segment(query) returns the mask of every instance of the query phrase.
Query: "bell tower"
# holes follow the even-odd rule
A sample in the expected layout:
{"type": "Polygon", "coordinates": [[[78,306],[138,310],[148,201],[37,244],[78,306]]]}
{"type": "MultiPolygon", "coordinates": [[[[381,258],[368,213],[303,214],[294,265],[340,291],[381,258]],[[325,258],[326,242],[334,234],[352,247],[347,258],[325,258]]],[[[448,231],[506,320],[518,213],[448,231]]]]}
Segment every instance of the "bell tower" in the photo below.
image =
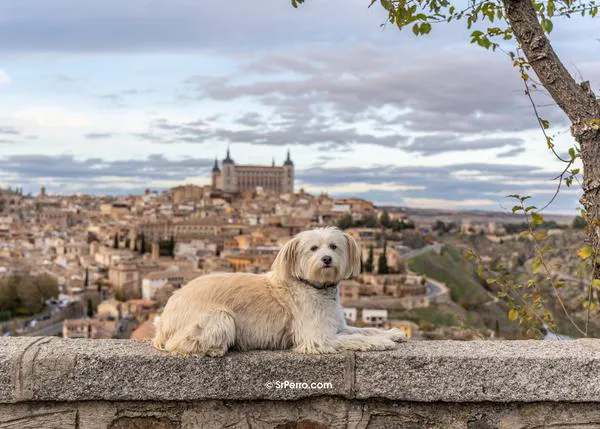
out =
{"type": "Polygon", "coordinates": [[[288,148],[287,158],[283,166],[283,175],[281,185],[281,193],[294,193],[294,178],[295,180],[294,164],[291,159],[290,151],[288,148]]]}
{"type": "Polygon", "coordinates": [[[233,160],[230,155],[230,150],[228,147],[226,158],[222,162],[221,185],[221,190],[228,192],[237,192],[237,180],[235,168],[235,164],[233,160]]]}

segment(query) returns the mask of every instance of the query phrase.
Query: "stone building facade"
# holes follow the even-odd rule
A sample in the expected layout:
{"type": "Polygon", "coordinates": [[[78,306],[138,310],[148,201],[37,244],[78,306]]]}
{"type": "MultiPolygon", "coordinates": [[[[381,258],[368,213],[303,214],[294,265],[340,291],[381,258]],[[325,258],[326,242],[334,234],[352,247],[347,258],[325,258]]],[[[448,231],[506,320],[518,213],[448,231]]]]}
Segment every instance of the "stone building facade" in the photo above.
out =
{"type": "Polygon", "coordinates": [[[273,191],[279,194],[294,193],[294,165],[290,157],[290,152],[288,151],[287,158],[282,166],[275,166],[274,161],[272,166],[236,165],[231,157],[228,149],[226,158],[222,162],[220,167],[216,159],[212,172],[212,187],[226,192],[235,193],[249,191],[254,191],[257,187],[261,187],[265,190],[269,191],[273,191]]]}
{"type": "Polygon", "coordinates": [[[188,184],[186,185],[178,186],[171,189],[172,198],[173,204],[181,204],[185,202],[192,201],[199,202],[205,199],[210,198],[210,187],[203,187],[195,185],[188,184]]]}

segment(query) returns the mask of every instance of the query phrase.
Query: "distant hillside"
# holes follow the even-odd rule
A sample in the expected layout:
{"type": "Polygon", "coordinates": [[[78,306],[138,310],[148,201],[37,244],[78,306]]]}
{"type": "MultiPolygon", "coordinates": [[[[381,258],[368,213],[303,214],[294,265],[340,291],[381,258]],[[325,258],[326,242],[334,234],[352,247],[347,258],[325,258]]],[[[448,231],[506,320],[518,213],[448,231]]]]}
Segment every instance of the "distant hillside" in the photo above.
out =
{"type": "MultiPolygon", "coordinates": [[[[447,222],[451,221],[459,224],[464,219],[468,219],[476,223],[485,223],[489,221],[494,221],[500,224],[520,223],[524,221],[522,214],[515,214],[509,211],[464,210],[421,208],[397,206],[388,206],[378,205],[377,208],[386,210],[392,213],[402,213],[417,221],[433,222],[440,220],[447,222]]],[[[559,214],[545,213],[544,218],[548,221],[552,220],[560,224],[570,225],[575,217],[575,215],[563,215],[559,214]]]]}
{"type": "Polygon", "coordinates": [[[452,318],[448,314],[443,317],[439,315],[435,318],[437,323],[441,320],[452,320],[455,325],[457,320],[476,329],[486,328],[497,331],[501,336],[512,337],[518,333],[518,326],[508,320],[506,307],[502,302],[498,302],[492,294],[485,290],[476,273],[474,265],[469,261],[465,260],[459,251],[451,246],[445,245],[440,255],[432,252],[420,255],[408,261],[408,267],[412,271],[445,283],[450,290],[452,299],[460,308],[452,310],[452,306],[445,306],[444,311],[451,312],[452,318]]]}

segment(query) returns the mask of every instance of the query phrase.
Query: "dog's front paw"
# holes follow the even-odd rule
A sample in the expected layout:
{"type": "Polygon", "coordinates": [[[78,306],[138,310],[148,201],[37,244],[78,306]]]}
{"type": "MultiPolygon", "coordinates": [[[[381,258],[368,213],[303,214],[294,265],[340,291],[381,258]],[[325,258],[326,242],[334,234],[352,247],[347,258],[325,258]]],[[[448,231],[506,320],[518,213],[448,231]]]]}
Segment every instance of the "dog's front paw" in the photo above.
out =
{"type": "Polygon", "coordinates": [[[294,352],[300,354],[327,354],[336,353],[337,351],[335,348],[329,345],[317,344],[319,345],[313,344],[302,344],[297,346],[297,347],[293,349],[294,352]]]}
{"type": "Polygon", "coordinates": [[[383,339],[378,339],[374,341],[371,343],[372,347],[370,350],[392,350],[396,348],[396,343],[392,340],[385,338],[383,339]]]}
{"type": "Polygon", "coordinates": [[[351,339],[341,339],[337,346],[339,350],[366,351],[378,351],[395,349],[396,343],[389,338],[383,337],[368,337],[364,337],[359,339],[355,338],[351,339]]]}
{"type": "Polygon", "coordinates": [[[387,331],[387,335],[392,341],[400,343],[407,341],[407,339],[403,332],[396,328],[392,328],[387,331]]]}

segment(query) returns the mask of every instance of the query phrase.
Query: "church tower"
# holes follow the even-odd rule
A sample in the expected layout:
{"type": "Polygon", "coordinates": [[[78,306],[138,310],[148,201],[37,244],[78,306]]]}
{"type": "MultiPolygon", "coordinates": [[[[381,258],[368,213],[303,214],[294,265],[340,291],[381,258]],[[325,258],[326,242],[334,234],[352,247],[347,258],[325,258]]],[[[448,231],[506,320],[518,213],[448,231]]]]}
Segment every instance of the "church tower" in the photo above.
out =
{"type": "Polygon", "coordinates": [[[287,158],[283,166],[283,175],[281,183],[282,187],[280,188],[282,193],[294,193],[294,164],[291,159],[290,151],[288,148],[287,158]]]}
{"type": "Polygon", "coordinates": [[[230,155],[230,151],[228,147],[226,158],[222,162],[221,184],[220,188],[224,191],[229,192],[237,192],[237,181],[235,164],[233,160],[230,155]]]}
{"type": "Polygon", "coordinates": [[[218,161],[215,157],[214,167],[213,165],[212,174],[212,188],[215,189],[219,189],[221,186],[221,171],[219,167],[218,161]]]}

